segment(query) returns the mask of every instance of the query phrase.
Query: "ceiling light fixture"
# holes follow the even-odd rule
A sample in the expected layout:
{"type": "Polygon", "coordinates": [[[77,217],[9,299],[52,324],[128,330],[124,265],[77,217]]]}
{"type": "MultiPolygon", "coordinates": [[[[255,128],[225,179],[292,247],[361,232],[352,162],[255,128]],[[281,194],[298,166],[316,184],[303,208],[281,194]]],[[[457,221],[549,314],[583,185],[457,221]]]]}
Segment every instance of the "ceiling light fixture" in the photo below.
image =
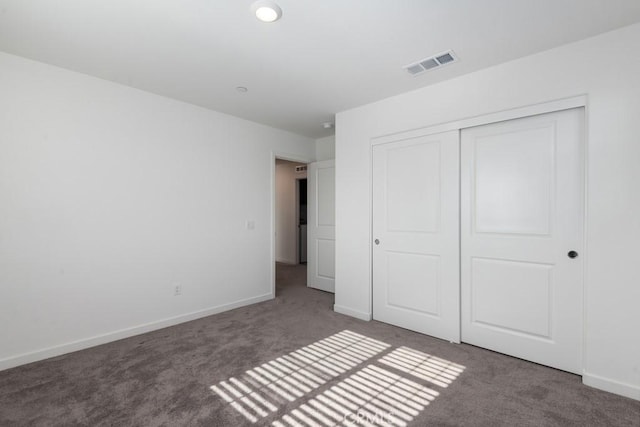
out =
{"type": "Polygon", "coordinates": [[[263,22],[267,23],[274,22],[281,18],[282,14],[282,10],[275,2],[268,0],[258,0],[253,3],[251,7],[252,12],[254,13],[257,19],[263,22]]]}
{"type": "Polygon", "coordinates": [[[248,90],[248,88],[243,86],[238,86],[237,88],[236,86],[236,91],[237,91],[241,93],[246,93],[248,90]]]}
{"type": "Polygon", "coordinates": [[[329,122],[325,122],[321,124],[324,129],[331,129],[333,127],[333,123],[329,122]]]}

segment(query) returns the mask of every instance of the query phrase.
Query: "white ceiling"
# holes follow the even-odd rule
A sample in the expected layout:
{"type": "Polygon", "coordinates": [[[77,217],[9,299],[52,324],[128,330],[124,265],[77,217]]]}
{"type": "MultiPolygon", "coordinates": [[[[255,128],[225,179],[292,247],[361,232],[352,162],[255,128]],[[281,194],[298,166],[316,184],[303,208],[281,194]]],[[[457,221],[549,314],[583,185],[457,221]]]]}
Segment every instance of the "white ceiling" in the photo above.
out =
{"type": "Polygon", "coordinates": [[[333,131],[323,129],[320,123],[333,120],[334,114],[347,109],[640,21],[640,0],[277,0],[283,11],[282,20],[271,24],[260,23],[250,12],[250,0],[0,0],[0,50],[102,78],[315,138],[331,135],[333,131]],[[412,78],[401,66],[450,49],[458,55],[461,61],[412,78]],[[243,85],[250,90],[243,94],[234,89],[243,85]]]}

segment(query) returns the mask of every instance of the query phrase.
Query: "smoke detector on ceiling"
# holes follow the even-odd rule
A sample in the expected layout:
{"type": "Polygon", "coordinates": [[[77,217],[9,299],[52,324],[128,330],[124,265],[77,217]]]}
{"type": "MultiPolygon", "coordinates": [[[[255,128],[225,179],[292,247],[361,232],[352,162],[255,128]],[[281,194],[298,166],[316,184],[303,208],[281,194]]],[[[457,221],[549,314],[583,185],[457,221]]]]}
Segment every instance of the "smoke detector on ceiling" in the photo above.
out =
{"type": "Polygon", "coordinates": [[[458,61],[458,57],[450,50],[418,61],[401,67],[406,70],[410,74],[414,76],[418,75],[430,70],[458,61]]]}

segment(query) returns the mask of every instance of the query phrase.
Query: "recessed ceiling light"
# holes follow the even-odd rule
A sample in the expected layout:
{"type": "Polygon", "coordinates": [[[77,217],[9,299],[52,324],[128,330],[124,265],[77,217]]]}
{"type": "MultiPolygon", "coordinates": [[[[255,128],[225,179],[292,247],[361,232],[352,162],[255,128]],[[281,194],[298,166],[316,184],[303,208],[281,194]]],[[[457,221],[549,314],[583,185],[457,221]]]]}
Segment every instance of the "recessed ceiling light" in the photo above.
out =
{"type": "Polygon", "coordinates": [[[236,86],[236,91],[241,92],[239,93],[244,93],[248,92],[248,88],[243,86],[238,86],[237,88],[236,86]]]}
{"type": "Polygon", "coordinates": [[[254,13],[257,19],[263,22],[269,23],[274,22],[281,18],[282,14],[282,10],[275,2],[268,0],[258,0],[253,3],[251,7],[252,12],[254,13]]]}

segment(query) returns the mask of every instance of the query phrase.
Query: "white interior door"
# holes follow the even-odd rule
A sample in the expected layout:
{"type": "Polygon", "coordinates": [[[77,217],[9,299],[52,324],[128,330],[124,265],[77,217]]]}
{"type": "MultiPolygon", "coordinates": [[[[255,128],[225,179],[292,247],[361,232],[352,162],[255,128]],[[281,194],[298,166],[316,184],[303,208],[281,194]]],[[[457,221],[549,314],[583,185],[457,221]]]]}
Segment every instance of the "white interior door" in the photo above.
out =
{"type": "Polygon", "coordinates": [[[459,315],[459,131],[453,131],[374,146],[373,155],[373,318],[378,320],[458,343],[460,336],[459,315]]]}
{"type": "Polygon", "coordinates": [[[334,280],[335,276],[335,160],[310,163],[308,167],[307,186],[308,192],[308,225],[307,229],[308,249],[307,280],[307,286],[330,292],[335,292],[334,280]]]}
{"type": "Polygon", "coordinates": [[[574,373],[581,373],[583,238],[583,154],[582,149],[583,109],[575,109],[467,129],[461,132],[461,273],[462,341],[574,373]],[[578,256],[571,259],[569,251],[576,251],[578,256]]]}

